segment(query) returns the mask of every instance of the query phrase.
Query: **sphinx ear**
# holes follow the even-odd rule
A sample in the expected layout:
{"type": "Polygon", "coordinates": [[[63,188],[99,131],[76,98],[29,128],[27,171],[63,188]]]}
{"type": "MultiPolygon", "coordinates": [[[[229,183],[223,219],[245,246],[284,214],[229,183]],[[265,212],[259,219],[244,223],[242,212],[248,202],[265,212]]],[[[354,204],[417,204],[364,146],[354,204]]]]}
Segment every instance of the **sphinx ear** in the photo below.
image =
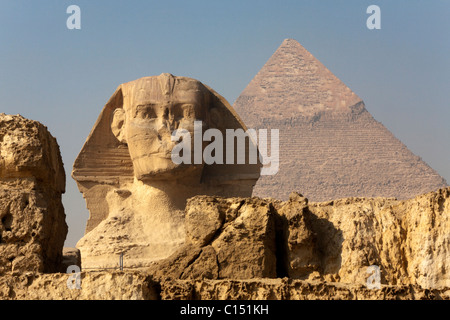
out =
{"type": "Polygon", "coordinates": [[[113,116],[113,118],[111,124],[111,129],[115,137],[122,143],[127,143],[125,135],[125,129],[124,131],[126,118],[125,116],[125,112],[123,108],[118,108],[114,111],[113,116]]]}

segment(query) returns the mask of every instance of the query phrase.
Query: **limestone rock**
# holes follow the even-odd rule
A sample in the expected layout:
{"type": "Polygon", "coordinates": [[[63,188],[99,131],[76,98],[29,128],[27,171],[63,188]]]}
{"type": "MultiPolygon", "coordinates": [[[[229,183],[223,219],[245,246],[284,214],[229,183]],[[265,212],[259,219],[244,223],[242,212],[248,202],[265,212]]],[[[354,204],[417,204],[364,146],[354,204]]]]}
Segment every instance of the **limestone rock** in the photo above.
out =
{"type": "Polygon", "coordinates": [[[0,114],[0,266],[0,272],[12,271],[17,272],[31,271],[46,272],[59,271],[63,246],[67,232],[67,225],[65,221],[65,215],[61,200],[61,196],[65,189],[65,174],[57,142],[42,124],[19,116],[0,114]]]}
{"type": "Polygon", "coordinates": [[[209,201],[205,202],[203,198],[198,197],[189,199],[186,208],[186,220],[185,224],[186,228],[186,236],[189,242],[201,247],[210,242],[210,241],[217,231],[224,223],[225,217],[223,210],[219,210],[217,201],[213,198],[209,201]]]}
{"type": "Polygon", "coordinates": [[[61,266],[61,272],[66,272],[68,267],[71,266],[77,266],[81,269],[81,255],[79,249],[75,248],[72,248],[64,247],[63,250],[61,266]]]}
{"type": "MultiPolygon", "coordinates": [[[[289,224],[289,233],[296,234],[296,239],[304,239],[311,244],[309,252],[307,249],[300,250],[289,243],[288,249],[289,277],[302,278],[305,274],[299,274],[296,266],[314,261],[315,268],[323,279],[330,281],[366,285],[368,275],[367,268],[373,264],[381,269],[381,283],[388,285],[415,285],[425,288],[450,288],[450,222],[449,218],[450,208],[450,188],[444,188],[403,201],[383,198],[349,198],[319,203],[309,203],[306,208],[303,200],[296,203],[298,215],[309,218],[309,224],[289,224]]],[[[285,215],[296,206],[291,200],[278,211],[285,215]]],[[[309,276],[318,275],[310,270],[309,276]]]]}
{"type": "Polygon", "coordinates": [[[450,287],[450,188],[445,188],[437,191],[418,196],[411,200],[402,202],[393,209],[402,214],[402,229],[404,230],[401,236],[405,243],[404,248],[402,252],[406,261],[406,271],[411,278],[411,283],[416,283],[426,288],[446,287],[450,287]]]}
{"type": "Polygon", "coordinates": [[[33,177],[35,181],[58,191],[65,192],[65,173],[58,145],[55,138],[51,136],[46,127],[36,121],[26,119],[19,115],[14,116],[10,115],[0,114],[0,141],[1,145],[0,172],[0,177],[5,184],[7,179],[11,179],[14,183],[16,178],[24,178],[24,180],[28,180],[33,177]]]}
{"type": "Polygon", "coordinates": [[[278,239],[283,239],[286,243],[284,244],[285,256],[278,255],[278,259],[285,259],[280,263],[284,263],[287,270],[285,271],[290,277],[300,279],[304,277],[308,277],[313,271],[317,271],[320,266],[320,262],[317,244],[317,235],[313,232],[311,226],[313,217],[308,210],[308,200],[297,193],[291,193],[289,201],[277,210],[283,220],[282,236],[278,239]]]}
{"type": "Polygon", "coordinates": [[[218,279],[218,267],[215,250],[209,245],[202,248],[189,245],[185,245],[168,258],[158,262],[147,270],[157,281],[165,281],[173,279],[180,279],[184,280],[189,279],[218,279]]]}
{"type": "MultiPolygon", "coordinates": [[[[202,249],[198,247],[192,245],[186,244],[166,259],[156,262],[148,268],[147,272],[151,274],[157,281],[163,281],[173,279],[181,279],[186,269],[201,255],[202,249]]],[[[207,276],[204,266],[202,266],[201,274],[207,276]]],[[[186,278],[186,274],[184,277],[186,278]]]]}
{"type": "Polygon", "coordinates": [[[203,247],[199,255],[196,259],[183,270],[183,273],[180,277],[180,279],[219,279],[219,268],[220,264],[218,263],[217,258],[216,252],[212,246],[203,247]]]}
{"type": "Polygon", "coordinates": [[[0,276],[0,300],[155,300],[159,299],[159,286],[147,275],[136,272],[110,272],[82,272],[80,275],[80,289],[68,287],[67,283],[71,275],[63,273],[43,274],[27,272],[27,273],[14,276],[8,275],[0,276]]]}
{"type": "MultiPolygon", "coordinates": [[[[111,272],[81,272],[81,290],[68,290],[67,285],[68,274],[8,273],[0,275],[0,299],[201,299],[205,300],[240,299],[281,299],[285,300],[324,299],[356,300],[365,299],[389,300],[450,299],[449,254],[449,236],[450,188],[444,188],[403,201],[384,198],[348,198],[325,202],[310,202],[299,193],[291,193],[289,201],[282,202],[271,199],[198,196],[189,200],[186,211],[192,225],[208,220],[204,228],[209,240],[202,240],[200,230],[186,234],[185,244],[169,257],[153,263],[151,267],[139,271],[111,272]],[[380,289],[371,289],[368,285],[367,267],[377,265],[381,269],[380,289]]],[[[18,264],[26,257],[18,259],[18,264]]]]}
{"type": "Polygon", "coordinates": [[[165,281],[169,279],[219,279],[223,278],[246,279],[265,277],[276,277],[276,239],[275,216],[270,202],[255,198],[226,198],[206,196],[198,196],[189,200],[186,209],[188,221],[187,225],[200,225],[205,222],[205,230],[209,240],[198,241],[200,236],[195,232],[187,233],[186,245],[170,257],[152,266],[148,271],[161,281],[165,281]],[[222,224],[215,222],[223,220],[222,224]]]}
{"type": "Polygon", "coordinates": [[[265,279],[233,280],[229,279],[217,280],[171,280],[158,284],[148,275],[141,272],[110,272],[81,272],[81,289],[68,289],[67,284],[70,275],[62,273],[46,274],[27,273],[14,276],[8,275],[0,276],[0,300],[450,300],[450,289],[424,289],[419,286],[402,286],[383,285],[380,290],[372,290],[360,285],[327,282],[290,279],[265,279]]]}
{"type": "Polygon", "coordinates": [[[227,198],[199,196],[189,200],[186,211],[196,212],[188,216],[192,225],[200,224],[204,221],[223,221],[221,225],[205,222],[205,234],[214,234],[208,242],[198,242],[199,236],[185,239],[187,244],[171,257],[152,267],[149,271],[159,281],[175,280],[228,279],[244,279],[285,277],[311,281],[326,281],[366,287],[369,276],[368,271],[373,266],[380,268],[380,284],[388,286],[418,286],[424,289],[450,289],[449,262],[450,249],[449,236],[450,188],[445,188],[407,200],[396,200],[392,198],[347,198],[326,202],[310,202],[299,193],[291,193],[289,201],[281,202],[270,199],[248,198],[227,198]]]}
{"type": "Polygon", "coordinates": [[[276,277],[276,243],[275,214],[270,203],[266,201],[253,198],[254,199],[246,199],[239,209],[237,217],[225,224],[223,230],[211,244],[217,254],[217,259],[219,266],[219,278],[248,279],[262,277],[276,277]]]}
{"type": "Polygon", "coordinates": [[[378,290],[369,289],[361,285],[316,281],[296,280],[286,279],[277,279],[225,280],[169,281],[162,283],[160,295],[162,300],[450,300],[450,289],[425,289],[419,286],[394,286],[384,285],[378,290]]]}

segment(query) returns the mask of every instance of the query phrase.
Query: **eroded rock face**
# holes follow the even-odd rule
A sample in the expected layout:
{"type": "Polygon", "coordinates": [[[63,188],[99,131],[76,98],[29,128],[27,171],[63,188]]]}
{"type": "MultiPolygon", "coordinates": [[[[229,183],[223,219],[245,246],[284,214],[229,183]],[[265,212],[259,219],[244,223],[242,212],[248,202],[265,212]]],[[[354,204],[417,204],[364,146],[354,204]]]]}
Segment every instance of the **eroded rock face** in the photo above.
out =
{"type": "Polygon", "coordinates": [[[304,199],[292,199],[284,204],[278,212],[287,217],[289,222],[288,235],[288,272],[290,277],[303,279],[308,277],[331,281],[365,285],[369,276],[366,272],[369,266],[379,266],[381,273],[381,283],[389,285],[416,285],[426,288],[450,287],[450,187],[402,201],[383,198],[350,198],[320,203],[310,203],[305,207],[304,199]],[[307,221],[299,224],[292,223],[295,217],[297,221],[307,221]],[[298,208],[294,216],[291,211],[294,207],[298,208]],[[304,268],[311,265],[309,269],[304,268]]]}
{"type": "Polygon", "coordinates": [[[284,259],[278,263],[284,267],[284,275],[300,279],[307,277],[312,273],[320,268],[320,261],[317,243],[317,235],[312,228],[312,221],[314,218],[308,210],[308,199],[297,193],[292,193],[288,202],[284,203],[277,209],[282,222],[278,232],[282,235],[278,237],[283,243],[279,244],[278,248],[284,251],[278,254],[278,259],[284,259]]]}
{"type": "Polygon", "coordinates": [[[0,300],[155,300],[159,299],[159,287],[148,275],[137,272],[89,272],[80,274],[80,289],[69,288],[67,283],[70,275],[65,273],[45,274],[33,273],[30,272],[14,276],[7,275],[0,278],[0,300]]]}
{"type": "Polygon", "coordinates": [[[186,244],[170,257],[152,266],[149,270],[159,280],[175,279],[237,279],[270,278],[276,277],[276,237],[275,214],[270,202],[256,198],[226,198],[206,196],[198,196],[188,200],[186,208],[186,225],[188,229],[186,236],[186,244]]]}
{"type": "Polygon", "coordinates": [[[373,290],[361,285],[291,279],[282,279],[220,280],[175,280],[164,282],[161,286],[160,299],[165,300],[450,300],[450,289],[425,289],[419,286],[397,285],[399,286],[384,285],[378,290],[373,290]]]}
{"type": "Polygon", "coordinates": [[[425,289],[450,288],[450,224],[449,220],[450,206],[450,187],[403,201],[385,198],[348,198],[330,202],[312,203],[298,193],[291,193],[289,201],[283,202],[271,199],[247,198],[227,198],[200,196],[190,199],[186,208],[186,224],[188,228],[185,246],[170,257],[151,267],[149,271],[158,281],[179,280],[279,278],[285,277],[302,280],[332,282],[367,287],[371,265],[380,268],[380,284],[387,286],[417,286],[425,289]]]}
{"type": "Polygon", "coordinates": [[[20,116],[15,116],[0,114],[0,246],[0,272],[13,271],[21,272],[26,271],[49,272],[59,271],[63,246],[67,233],[67,225],[65,221],[65,215],[61,200],[61,196],[65,189],[65,175],[58,145],[45,126],[35,121],[28,120],[20,116]]]}
{"type": "Polygon", "coordinates": [[[81,269],[81,256],[80,252],[77,248],[65,247],[64,249],[63,247],[62,259],[60,271],[64,273],[67,272],[68,268],[71,266],[77,266],[81,269]]]}

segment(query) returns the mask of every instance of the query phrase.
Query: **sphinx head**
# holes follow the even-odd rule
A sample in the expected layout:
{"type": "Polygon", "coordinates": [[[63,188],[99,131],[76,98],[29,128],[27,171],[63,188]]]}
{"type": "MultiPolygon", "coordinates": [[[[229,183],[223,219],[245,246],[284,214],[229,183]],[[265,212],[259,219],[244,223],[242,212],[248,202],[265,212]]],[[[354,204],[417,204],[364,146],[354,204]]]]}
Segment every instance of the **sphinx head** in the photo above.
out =
{"type": "MultiPolygon", "coordinates": [[[[154,180],[171,180],[191,186],[201,185],[203,194],[210,192],[220,195],[230,196],[251,194],[252,187],[259,177],[261,164],[206,164],[199,161],[187,161],[180,163],[172,160],[172,152],[177,143],[182,143],[180,139],[172,139],[175,129],[189,133],[191,146],[189,152],[199,151],[203,152],[210,142],[201,141],[194,146],[198,132],[194,124],[200,122],[202,130],[213,129],[219,130],[225,136],[228,130],[247,130],[243,122],[224,98],[208,86],[192,78],[174,76],[170,74],[162,74],[158,76],[145,77],[119,85],[102,110],[73,166],[72,176],[77,182],[81,190],[113,187],[120,188],[136,179],[146,182],[154,180]]],[[[185,138],[183,145],[188,143],[185,138]]]]}
{"type": "Polygon", "coordinates": [[[212,93],[199,81],[183,77],[175,77],[169,74],[162,74],[157,76],[142,78],[130,83],[123,84],[121,89],[123,102],[121,107],[114,110],[111,122],[111,129],[115,137],[122,143],[127,145],[133,165],[134,174],[137,179],[142,181],[167,179],[171,177],[200,176],[203,168],[203,164],[176,164],[171,158],[171,153],[177,142],[172,141],[171,137],[174,130],[185,130],[193,136],[194,132],[194,121],[201,121],[205,129],[211,125],[212,101],[212,93]]]}
{"type": "MultiPolygon", "coordinates": [[[[150,185],[152,180],[158,181],[154,184],[161,188],[166,182],[174,182],[180,186],[172,189],[178,198],[184,199],[200,193],[230,197],[239,196],[251,196],[253,187],[259,177],[261,164],[207,164],[195,162],[178,164],[172,161],[171,153],[176,144],[171,138],[174,130],[183,129],[189,132],[192,138],[196,135],[194,122],[201,121],[203,130],[214,128],[220,131],[224,137],[228,129],[238,129],[247,130],[244,124],[226,100],[211,88],[194,79],[163,74],[157,76],[146,77],[119,85],[102,110],[74,163],[72,175],[85,198],[91,215],[87,224],[86,232],[90,231],[109,215],[109,206],[106,200],[107,194],[129,188],[136,179],[150,185]]],[[[205,149],[209,143],[202,140],[205,149]]],[[[195,139],[191,139],[191,144],[195,143],[195,139]]],[[[190,150],[196,151],[192,145],[190,150]]]]}

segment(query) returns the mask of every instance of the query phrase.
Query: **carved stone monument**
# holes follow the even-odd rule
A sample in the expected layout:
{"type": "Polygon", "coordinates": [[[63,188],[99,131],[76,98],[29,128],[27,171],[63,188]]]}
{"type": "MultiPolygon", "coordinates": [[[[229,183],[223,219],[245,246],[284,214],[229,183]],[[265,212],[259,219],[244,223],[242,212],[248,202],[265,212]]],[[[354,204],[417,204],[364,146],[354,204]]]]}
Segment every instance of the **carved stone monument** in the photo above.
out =
{"type": "Polygon", "coordinates": [[[275,175],[261,176],[254,188],[254,196],[269,197],[286,200],[290,191],[298,191],[311,201],[326,201],[348,197],[395,197],[399,199],[408,199],[417,195],[448,186],[447,182],[434,170],[419,157],[413,153],[382,124],[374,119],[360,98],[296,40],[286,39],[239,96],[233,106],[248,126],[254,129],[279,129],[280,135],[279,172],[275,175]]]}
{"type": "MultiPolygon", "coordinates": [[[[166,74],[146,77],[120,85],[103,109],[74,164],[72,175],[86,200],[90,214],[85,235],[77,245],[81,252],[83,268],[117,267],[120,253],[124,253],[124,267],[142,267],[169,256],[185,242],[184,210],[187,199],[198,194],[231,197],[235,196],[246,197],[251,196],[252,189],[260,174],[260,164],[214,164],[206,165],[203,161],[177,164],[171,158],[172,149],[179,143],[171,138],[175,129],[184,129],[191,134],[192,158],[198,157],[198,146],[193,145],[200,137],[195,137],[194,122],[201,121],[202,129],[214,128],[220,130],[225,137],[227,129],[246,129],[243,123],[226,100],[209,87],[194,79],[166,74]]],[[[201,139],[200,153],[208,144],[201,139]]],[[[245,145],[247,155],[250,147],[249,142],[245,145]]]]}

